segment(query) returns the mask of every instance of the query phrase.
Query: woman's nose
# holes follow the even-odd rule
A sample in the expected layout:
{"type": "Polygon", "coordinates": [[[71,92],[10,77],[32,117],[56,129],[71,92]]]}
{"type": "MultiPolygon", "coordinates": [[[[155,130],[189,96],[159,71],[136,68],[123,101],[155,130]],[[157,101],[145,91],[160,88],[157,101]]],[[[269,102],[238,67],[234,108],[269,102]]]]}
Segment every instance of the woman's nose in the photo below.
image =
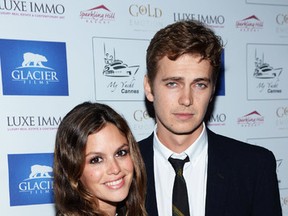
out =
{"type": "Polygon", "coordinates": [[[108,173],[109,174],[117,174],[119,173],[121,169],[117,160],[118,159],[112,158],[114,159],[109,160],[108,173]]]}

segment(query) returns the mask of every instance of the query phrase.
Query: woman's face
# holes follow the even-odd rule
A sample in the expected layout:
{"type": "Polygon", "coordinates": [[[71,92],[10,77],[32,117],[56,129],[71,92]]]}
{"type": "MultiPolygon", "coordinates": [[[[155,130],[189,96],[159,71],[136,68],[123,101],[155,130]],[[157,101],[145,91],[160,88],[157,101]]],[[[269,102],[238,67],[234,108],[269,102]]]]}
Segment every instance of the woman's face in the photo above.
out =
{"type": "Polygon", "coordinates": [[[129,146],[127,139],[118,129],[114,124],[108,123],[99,131],[88,136],[86,147],[85,162],[83,173],[80,179],[82,183],[99,201],[99,205],[100,209],[104,210],[108,208],[115,207],[118,202],[122,201],[127,197],[132,180],[134,168],[130,153],[129,146]]]}

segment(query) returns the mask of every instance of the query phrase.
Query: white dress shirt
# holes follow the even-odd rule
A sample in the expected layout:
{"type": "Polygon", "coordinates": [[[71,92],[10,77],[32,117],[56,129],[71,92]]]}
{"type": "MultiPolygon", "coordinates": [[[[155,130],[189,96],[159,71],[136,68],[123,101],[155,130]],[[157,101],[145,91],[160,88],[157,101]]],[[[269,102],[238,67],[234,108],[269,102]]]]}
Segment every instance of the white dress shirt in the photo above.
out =
{"type": "Polygon", "coordinates": [[[172,195],[175,173],[174,169],[167,159],[171,156],[174,158],[184,159],[188,154],[190,162],[185,163],[183,170],[183,174],[186,182],[188,193],[189,202],[190,216],[205,216],[205,210],[206,190],[207,174],[208,150],[207,130],[204,123],[203,131],[197,139],[190,147],[180,154],[174,153],[160,142],[157,136],[157,125],[155,125],[154,132],[153,148],[154,150],[154,163],[155,181],[156,197],[159,216],[167,216],[172,215],[172,195]]]}

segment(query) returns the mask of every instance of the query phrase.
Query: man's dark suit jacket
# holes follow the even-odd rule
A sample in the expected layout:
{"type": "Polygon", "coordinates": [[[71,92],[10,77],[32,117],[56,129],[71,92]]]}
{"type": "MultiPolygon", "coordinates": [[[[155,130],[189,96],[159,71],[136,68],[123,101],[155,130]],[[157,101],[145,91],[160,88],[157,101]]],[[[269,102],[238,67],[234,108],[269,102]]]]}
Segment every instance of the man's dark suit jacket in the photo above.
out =
{"type": "MultiPolygon", "coordinates": [[[[275,158],[272,152],[264,148],[248,144],[226,137],[214,133],[207,128],[208,138],[208,163],[207,184],[206,199],[205,216],[281,216],[282,214],[276,170],[276,163],[275,158]]],[[[156,200],[154,176],[153,154],[153,134],[147,138],[139,142],[140,150],[146,166],[147,176],[147,189],[146,206],[149,216],[158,216],[156,200]]]]}

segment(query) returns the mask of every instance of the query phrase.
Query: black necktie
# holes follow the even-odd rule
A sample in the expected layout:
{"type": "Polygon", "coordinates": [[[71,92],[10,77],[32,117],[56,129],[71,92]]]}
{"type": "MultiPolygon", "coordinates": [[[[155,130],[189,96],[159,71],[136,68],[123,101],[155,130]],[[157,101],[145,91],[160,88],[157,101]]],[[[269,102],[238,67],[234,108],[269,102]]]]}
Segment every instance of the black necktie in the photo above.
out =
{"type": "Polygon", "coordinates": [[[189,161],[189,157],[187,156],[184,160],[171,158],[171,157],[168,159],[171,164],[173,167],[176,173],[174,183],[173,189],[172,206],[172,215],[175,216],[189,216],[189,210],[188,197],[186,183],[183,174],[183,168],[185,163],[189,161]]]}

